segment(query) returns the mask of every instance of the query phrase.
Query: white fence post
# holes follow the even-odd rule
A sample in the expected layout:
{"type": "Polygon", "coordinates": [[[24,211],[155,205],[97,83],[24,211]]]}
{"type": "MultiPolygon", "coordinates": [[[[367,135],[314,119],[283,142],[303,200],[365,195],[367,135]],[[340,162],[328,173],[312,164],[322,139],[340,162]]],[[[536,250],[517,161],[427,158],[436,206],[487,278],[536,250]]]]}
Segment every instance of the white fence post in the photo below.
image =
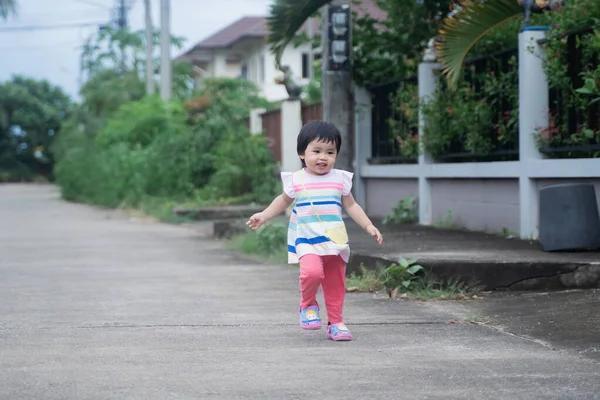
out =
{"type": "Polygon", "coordinates": [[[302,127],[302,109],[300,100],[284,100],[281,105],[281,170],[287,172],[294,172],[302,168],[300,160],[297,154],[297,137],[302,127]]]}
{"type": "Polygon", "coordinates": [[[531,178],[532,171],[527,166],[529,161],[542,158],[535,141],[536,130],[548,127],[549,97],[549,87],[543,64],[544,60],[544,53],[538,41],[545,38],[548,27],[542,26],[527,26],[519,33],[519,140],[519,157],[521,166],[519,176],[520,216],[520,238],[525,239],[538,237],[539,207],[537,186],[535,180],[531,178]]]}
{"type": "Polygon", "coordinates": [[[262,125],[262,119],[261,114],[263,114],[267,110],[263,108],[259,108],[261,109],[252,109],[250,112],[250,124],[249,128],[250,132],[252,135],[256,135],[262,133],[263,128],[262,125]]]}
{"type": "Polygon", "coordinates": [[[354,191],[356,200],[360,206],[366,209],[366,190],[365,179],[361,176],[362,172],[362,167],[367,164],[372,152],[372,104],[371,95],[369,91],[363,87],[355,86],[355,96],[354,147],[354,191]]]}
{"type": "MultiPolygon", "coordinates": [[[[426,121],[421,108],[425,104],[430,101],[436,90],[436,80],[435,71],[440,69],[440,65],[433,62],[422,62],[418,68],[418,84],[419,106],[419,139],[420,143],[424,134],[424,128],[426,121]]],[[[424,225],[433,225],[431,185],[430,181],[423,173],[424,169],[423,166],[432,162],[428,154],[423,152],[419,154],[418,161],[420,167],[418,188],[419,224],[424,225]]]]}

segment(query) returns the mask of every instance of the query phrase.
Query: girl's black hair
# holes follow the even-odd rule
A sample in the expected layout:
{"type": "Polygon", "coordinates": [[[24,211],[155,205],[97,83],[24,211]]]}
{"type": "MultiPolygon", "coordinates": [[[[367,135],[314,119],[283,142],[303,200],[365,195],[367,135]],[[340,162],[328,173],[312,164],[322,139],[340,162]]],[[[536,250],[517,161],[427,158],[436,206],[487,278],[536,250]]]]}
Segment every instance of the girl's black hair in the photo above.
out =
{"type": "MultiPolygon", "coordinates": [[[[307,123],[302,128],[297,138],[297,153],[299,156],[304,154],[309,144],[310,143],[315,140],[327,143],[334,143],[339,154],[342,142],[341,134],[338,128],[332,123],[320,120],[316,120],[307,123]]],[[[302,166],[306,167],[305,161],[301,159],[302,166]]]]}

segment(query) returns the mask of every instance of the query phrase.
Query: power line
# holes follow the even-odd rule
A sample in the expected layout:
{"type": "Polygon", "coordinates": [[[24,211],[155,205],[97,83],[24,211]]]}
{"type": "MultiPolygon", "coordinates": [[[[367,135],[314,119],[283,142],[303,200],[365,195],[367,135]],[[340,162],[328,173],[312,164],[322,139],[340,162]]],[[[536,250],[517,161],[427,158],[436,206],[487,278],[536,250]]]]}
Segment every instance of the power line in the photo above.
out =
{"type": "Polygon", "coordinates": [[[81,47],[80,41],[70,41],[66,42],[56,43],[51,44],[34,46],[22,46],[18,45],[10,46],[0,46],[0,51],[9,50],[12,52],[15,51],[30,51],[50,49],[54,49],[59,47],[72,46],[75,48],[81,47]]]}
{"type": "Polygon", "coordinates": [[[88,22],[70,23],[66,23],[54,25],[34,25],[26,26],[4,27],[0,27],[0,32],[10,32],[27,31],[50,30],[54,30],[67,29],[76,27],[97,26],[101,25],[105,22],[97,21],[95,22],[88,22]]]}

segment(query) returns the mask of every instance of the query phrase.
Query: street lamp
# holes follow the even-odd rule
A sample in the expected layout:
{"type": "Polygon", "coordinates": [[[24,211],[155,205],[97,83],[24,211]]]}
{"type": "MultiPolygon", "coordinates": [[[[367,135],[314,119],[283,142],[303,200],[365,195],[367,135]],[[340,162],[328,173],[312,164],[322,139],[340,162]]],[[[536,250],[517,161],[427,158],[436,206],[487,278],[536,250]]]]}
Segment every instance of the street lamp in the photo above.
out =
{"type": "Polygon", "coordinates": [[[351,41],[350,31],[351,27],[350,23],[351,19],[350,8],[350,5],[329,6],[329,49],[328,70],[333,71],[350,71],[350,57],[351,41]]]}

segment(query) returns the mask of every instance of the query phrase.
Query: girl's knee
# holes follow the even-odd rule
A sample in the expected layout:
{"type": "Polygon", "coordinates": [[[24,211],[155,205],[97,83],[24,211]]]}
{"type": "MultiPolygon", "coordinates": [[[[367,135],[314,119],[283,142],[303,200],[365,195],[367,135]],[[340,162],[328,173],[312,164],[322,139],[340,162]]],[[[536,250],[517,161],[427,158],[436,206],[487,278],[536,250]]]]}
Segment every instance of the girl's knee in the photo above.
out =
{"type": "Polygon", "coordinates": [[[317,279],[319,280],[323,279],[324,274],[323,267],[323,262],[320,256],[309,254],[304,256],[300,260],[300,280],[313,280],[317,279]]]}
{"type": "Polygon", "coordinates": [[[309,280],[322,280],[324,276],[322,269],[314,268],[305,268],[307,269],[302,269],[300,273],[300,278],[302,281],[309,280]]]}

